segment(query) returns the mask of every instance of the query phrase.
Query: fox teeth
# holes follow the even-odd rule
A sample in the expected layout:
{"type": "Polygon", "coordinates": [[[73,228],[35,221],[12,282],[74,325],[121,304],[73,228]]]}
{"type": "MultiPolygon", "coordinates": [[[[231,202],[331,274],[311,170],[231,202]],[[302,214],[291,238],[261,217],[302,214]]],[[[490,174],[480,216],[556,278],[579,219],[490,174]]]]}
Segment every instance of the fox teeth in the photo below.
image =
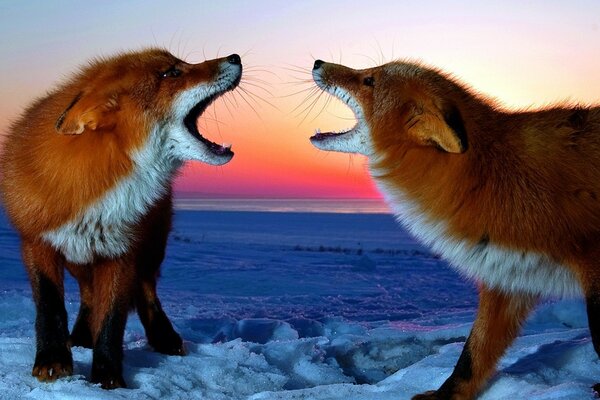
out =
{"type": "Polygon", "coordinates": [[[223,142],[222,147],[226,149],[229,149],[233,146],[229,143],[224,143],[223,142]]]}
{"type": "Polygon", "coordinates": [[[315,131],[316,136],[317,135],[321,133],[320,127],[319,129],[318,127],[315,131]]]}

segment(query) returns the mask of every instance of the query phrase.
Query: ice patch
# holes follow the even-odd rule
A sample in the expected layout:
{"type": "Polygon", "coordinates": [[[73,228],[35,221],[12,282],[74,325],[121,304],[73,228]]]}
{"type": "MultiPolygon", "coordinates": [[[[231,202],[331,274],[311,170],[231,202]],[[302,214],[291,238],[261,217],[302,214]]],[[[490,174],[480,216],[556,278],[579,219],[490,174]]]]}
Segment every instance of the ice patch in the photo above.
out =
{"type": "MultiPolygon", "coordinates": [[[[397,226],[390,215],[359,215],[180,212],[175,216],[175,234],[171,239],[158,290],[164,307],[187,344],[188,354],[184,357],[158,355],[148,346],[140,320],[132,314],[125,333],[124,376],[130,388],[105,391],[89,382],[92,351],[74,346],[74,376],[47,385],[30,376],[35,353],[34,308],[28,283],[19,258],[19,241],[0,215],[0,399],[140,399],[357,400],[410,399],[413,394],[438,387],[452,371],[471,327],[476,306],[475,288],[461,279],[439,259],[430,255],[397,226]]],[[[584,303],[574,300],[541,304],[524,327],[523,333],[499,363],[499,370],[480,399],[593,399],[590,386],[600,380],[600,364],[590,341],[584,303]]],[[[66,282],[66,306],[72,327],[79,305],[76,283],[69,277],[66,282]]]]}

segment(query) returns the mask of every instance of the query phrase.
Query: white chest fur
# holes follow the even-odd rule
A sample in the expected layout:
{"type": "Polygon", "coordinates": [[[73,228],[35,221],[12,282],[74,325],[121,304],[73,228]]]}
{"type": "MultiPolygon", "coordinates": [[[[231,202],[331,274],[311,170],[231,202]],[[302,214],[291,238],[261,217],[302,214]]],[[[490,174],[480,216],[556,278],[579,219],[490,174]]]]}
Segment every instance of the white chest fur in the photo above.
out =
{"type": "Polygon", "coordinates": [[[419,240],[450,263],[450,265],[469,278],[482,282],[488,286],[508,292],[519,292],[546,296],[569,297],[580,297],[582,292],[581,288],[573,273],[569,269],[554,262],[544,255],[504,248],[490,243],[473,244],[454,238],[448,234],[445,222],[432,220],[419,205],[411,201],[399,190],[389,187],[384,181],[375,180],[388,203],[392,206],[398,220],[419,240]]]}
{"type": "Polygon", "coordinates": [[[91,262],[95,256],[110,257],[117,257],[127,252],[133,239],[132,227],[166,192],[178,164],[165,154],[166,142],[155,129],[146,144],[131,155],[134,165],[132,172],[98,200],[80,213],[72,220],[54,230],[43,233],[42,237],[54,247],[62,252],[69,262],[83,264],[91,262]]]}

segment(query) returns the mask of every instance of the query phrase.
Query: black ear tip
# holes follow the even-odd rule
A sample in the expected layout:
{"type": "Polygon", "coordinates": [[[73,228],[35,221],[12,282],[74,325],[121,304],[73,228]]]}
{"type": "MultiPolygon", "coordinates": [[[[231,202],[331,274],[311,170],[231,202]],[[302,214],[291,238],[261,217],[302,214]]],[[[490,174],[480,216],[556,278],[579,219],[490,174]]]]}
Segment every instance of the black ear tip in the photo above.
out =
{"type": "Polygon", "coordinates": [[[446,123],[455,133],[460,141],[461,151],[464,152],[469,148],[467,132],[460,110],[455,105],[451,105],[453,106],[448,107],[444,117],[446,123]]]}
{"type": "Polygon", "coordinates": [[[79,92],[74,98],[67,106],[65,110],[64,110],[58,118],[55,123],[55,128],[58,132],[62,126],[69,110],[80,100],[83,95],[83,92],[79,92]]]}

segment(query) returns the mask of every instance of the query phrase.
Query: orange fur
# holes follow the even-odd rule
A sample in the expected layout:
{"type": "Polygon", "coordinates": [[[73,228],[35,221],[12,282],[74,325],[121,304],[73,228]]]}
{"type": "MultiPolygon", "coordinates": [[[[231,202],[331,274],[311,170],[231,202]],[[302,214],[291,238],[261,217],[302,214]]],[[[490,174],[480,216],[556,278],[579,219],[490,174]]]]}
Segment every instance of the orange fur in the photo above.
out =
{"type": "Polygon", "coordinates": [[[175,94],[199,82],[210,82],[217,75],[220,59],[196,65],[182,64],[180,68],[187,72],[185,79],[173,81],[172,86],[160,85],[153,77],[169,66],[180,61],[166,51],[152,49],[137,53],[127,53],[113,58],[96,60],[67,82],[32,104],[12,126],[4,146],[1,164],[3,179],[0,187],[4,195],[4,203],[12,221],[23,235],[35,237],[41,232],[54,228],[69,220],[113,187],[121,179],[131,173],[132,163],[129,154],[145,142],[152,122],[163,120],[175,94]],[[77,112],[83,112],[84,118],[91,118],[84,113],[91,108],[97,115],[100,108],[104,116],[96,115],[99,120],[91,124],[76,121],[77,112]],[[64,132],[56,128],[57,120],[79,94],[81,98],[66,114],[62,127],[77,126],[64,132]],[[83,126],[89,131],[75,136],[64,133],[74,133],[83,126]],[[105,126],[108,114],[111,121],[105,126]]]}
{"type": "Polygon", "coordinates": [[[156,293],[156,284],[171,224],[172,208],[171,182],[176,171],[185,161],[194,159],[221,165],[234,156],[228,147],[219,146],[203,138],[197,130],[196,119],[214,98],[235,87],[241,78],[241,59],[236,55],[189,65],[162,49],[149,49],[95,60],[64,83],[33,103],[11,127],[0,160],[3,177],[0,186],[6,211],[23,240],[23,259],[29,273],[37,309],[36,325],[37,351],[33,374],[42,380],[51,380],[72,373],[71,344],[95,348],[91,379],[106,388],[125,386],[121,373],[122,337],[128,310],[135,306],[145,327],[149,343],[158,351],[169,354],[184,354],[181,338],[173,329],[161,306],[156,293]],[[65,266],[79,282],[81,299],[80,313],[69,340],[64,306],[63,275],[65,266]]]}
{"type": "Polygon", "coordinates": [[[504,270],[502,257],[479,272],[477,264],[466,269],[468,275],[482,280],[479,311],[473,330],[454,373],[438,391],[418,395],[416,399],[469,399],[475,396],[491,374],[498,359],[517,334],[519,327],[538,296],[554,294],[544,286],[561,285],[560,277],[577,279],[588,302],[588,315],[596,348],[600,350],[600,336],[597,322],[600,268],[600,107],[561,105],[542,109],[510,112],[473,91],[443,72],[412,63],[396,62],[364,70],[357,70],[317,60],[312,74],[320,87],[340,97],[354,109],[359,121],[356,128],[344,134],[318,133],[311,139],[316,146],[324,150],[360,152],[368,156],[373,177],[399,212],[398,218],[420,237],[437,249],[454,264],[482,253],[496,257],[500,254],[511,258],[504,270]],[[537,273],[530,286],[518,281],[529,271],[537,273]],[[523,261],[522,272],[515,260],[519,255],[523,261]],[[535,263],[526,264],[527,257],[535,257],[535,263]]]}

